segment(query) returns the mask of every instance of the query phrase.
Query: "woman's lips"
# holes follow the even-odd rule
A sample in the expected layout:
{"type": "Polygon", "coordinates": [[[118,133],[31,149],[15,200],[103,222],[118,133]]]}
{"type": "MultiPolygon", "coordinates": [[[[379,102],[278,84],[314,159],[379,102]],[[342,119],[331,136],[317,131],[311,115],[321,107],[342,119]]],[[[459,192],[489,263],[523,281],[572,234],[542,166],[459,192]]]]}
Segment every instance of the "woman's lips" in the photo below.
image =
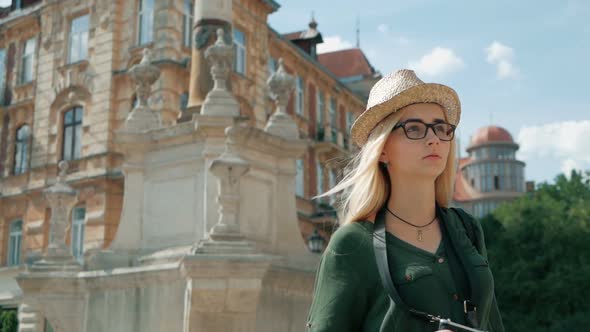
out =
{"type": "Polygon", "coordinates": [[[438,155],[430,155],[425,157],[422,159],[429,160],[438,160],[442,158],[438,155]]]}

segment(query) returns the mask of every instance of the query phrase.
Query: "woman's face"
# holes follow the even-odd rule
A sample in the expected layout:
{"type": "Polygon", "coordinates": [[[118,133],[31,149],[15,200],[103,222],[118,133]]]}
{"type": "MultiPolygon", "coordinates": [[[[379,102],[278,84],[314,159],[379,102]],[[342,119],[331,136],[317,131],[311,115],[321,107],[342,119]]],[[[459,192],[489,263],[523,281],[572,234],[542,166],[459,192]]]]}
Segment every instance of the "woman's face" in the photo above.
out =
{"type": "MultiPolygon", "coordinates": [[[[380,157],[380,161],[389,161],[388,172],[393,176],[398,176],[418,178],[432,178],[433,181],[445,170],[450,148],[450,141],[444,141],[434,134],[432,127],[427,129],[426,137],[417,140],[409,139],[404,132],[404,129],[400,127],[391,132],[386,142],[380,157]],[[426,157],[433,154],[440,156],[438,157],[426,157]]],[[[440,121],[446,122],[444,109],[440,105],[432,103],[420,103],[407,106],[399,110],[403,114],[399,122],[401,122],[412,119],[418,119],[428,124],[440,121]]],[[[406,126],[406,130],[412,130],[412,124],[410,121],[406,126]]]]}

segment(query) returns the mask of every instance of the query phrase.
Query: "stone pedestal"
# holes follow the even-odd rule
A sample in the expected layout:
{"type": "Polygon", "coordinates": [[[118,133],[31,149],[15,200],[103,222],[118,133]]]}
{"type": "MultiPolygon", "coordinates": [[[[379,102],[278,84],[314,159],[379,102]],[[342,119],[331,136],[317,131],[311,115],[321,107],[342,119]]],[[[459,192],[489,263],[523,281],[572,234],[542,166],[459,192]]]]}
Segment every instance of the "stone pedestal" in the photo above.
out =
{"type": "Polygon", "coordinates": [[[159,68],[151,64],[151,52],[147,47],[144,51],[143,57],[139,64],[133,66],[129,71],[130,75],[135,83],[138,103],[132,110],[128,116],[125,123],[125,129],[130,132],[141,132],[162,127],[161,119],[159,114],[148,107],[147,101],[151,93],[151,86],[158,78],[160,74],[159,68]]]}
{"type": "Polygon", "coordinates": [[[240,178],[248,171],[250,167],[249,163],[241,158],[236,151],[234,138],[235,134],[240,128],[235,125],[224,130],[227,136],[226,143],[226,148],[223,154],[211,163],[210,170],[218,179],[218,186],[219,194],[216,201],[219,205],[219,216],[218,223],[210,230],[208,238],[198,244],[195,250],[196,253],[205,254],[226,254],[230,253],[251,254],[255,253],[255,247],[251,242],[247,241],[244,235],[240,233],[239,218],[240,192],[240,178]]]}
{"type": "Polygon", "coordinates": [[[220,116],[239,116],[239,106],[233,95],[227,90],[226,83],[231,73],[234,54],[233,46],[225,44],[223,37],[223,29],[217,29],[217,40],[215,44],[208,48],[204,55],[211,64],[211,74],[214,80],[214,88],[208,93],[201,110],[201,114],[205,115],[220,116]]]}
{"type": "Polygon", "coordinates": [[[75,260],[71,252],[71,248],[66,243],[67,228],[71,224],[70,217],[73,206],[77,203],[78,192],[69,186],[65,181],[68,164],[65,160],[59,163],[60,172],[55,184],[44,191],[43,196],[48,202],[52,212],[50,221],[49,242],[47,250],[40,260],[36,260],[29,268],[32,271],[78,271],[82,268],[79,263],[75,260]]]}
{"type": "Polygon", "coordinates": [[[288,113],[286,113],[286,109],[291,93],[294,88],[294,78],[285,71],[282,57],[279,60],[279,66],[277,70],[269,79],[267,83],[269,87],[271,98],[275,100],[276,106],[276,110],[270,118],[264,130],[270,134],[289,139],[299,139],[299,131],[297,125],[288,113]]]}

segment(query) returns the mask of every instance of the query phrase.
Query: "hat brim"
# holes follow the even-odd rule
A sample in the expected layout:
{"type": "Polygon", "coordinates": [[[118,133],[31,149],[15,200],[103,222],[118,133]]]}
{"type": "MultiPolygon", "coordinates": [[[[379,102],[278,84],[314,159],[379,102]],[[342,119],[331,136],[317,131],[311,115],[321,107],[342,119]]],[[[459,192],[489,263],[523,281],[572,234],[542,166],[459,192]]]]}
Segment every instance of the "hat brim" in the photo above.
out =
{"type": "Polygon", "coordinates": [[[424,83],[405,90],[382,103],[373,106],[361,114],[355,121],[351,127],[351,139],[357,146],[361,147],[365,144],[372,129],[382,120],[389,115],[404,107],[418,103],[436,103],[443,107],[446,111],[447,121],[454,125],[458,125],[460,119],[461,111],[460,101],[456,92],[451,88],[442,84],[432,83],[424,83]]]}

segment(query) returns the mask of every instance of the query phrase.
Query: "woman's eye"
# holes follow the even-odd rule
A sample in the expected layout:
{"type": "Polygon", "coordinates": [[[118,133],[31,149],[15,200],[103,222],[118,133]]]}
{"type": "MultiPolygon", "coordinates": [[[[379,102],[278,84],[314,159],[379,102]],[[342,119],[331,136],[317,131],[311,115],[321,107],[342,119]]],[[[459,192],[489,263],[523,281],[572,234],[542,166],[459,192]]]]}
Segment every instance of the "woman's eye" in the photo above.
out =
{"type": "Polygon", "coordinates": [[[408,126],[406,129],[406,130],[411,132],[412,131],[417,131],[419,130],[419,126],[415,125],[410,125],[412,126],[408,126]]]}

